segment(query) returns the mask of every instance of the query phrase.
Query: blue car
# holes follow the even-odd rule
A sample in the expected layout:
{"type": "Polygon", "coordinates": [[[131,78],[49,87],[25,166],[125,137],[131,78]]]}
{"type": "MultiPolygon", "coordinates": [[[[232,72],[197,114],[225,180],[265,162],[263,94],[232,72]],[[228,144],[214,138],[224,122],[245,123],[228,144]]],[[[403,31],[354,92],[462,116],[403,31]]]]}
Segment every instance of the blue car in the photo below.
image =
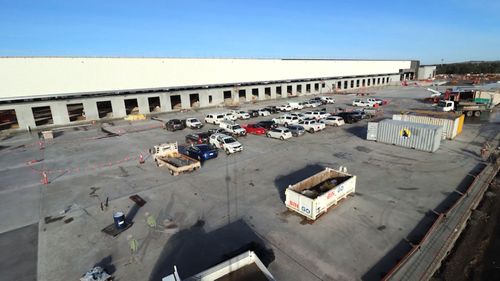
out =
{"type": "Polygon", "coordinates": [[[198,145],[188,146],[180,146],[179,148],[179,152],[189,157],[203,161],[218,157],[218,150],[210,145],[206,144],[196,144],[198,145]]]}

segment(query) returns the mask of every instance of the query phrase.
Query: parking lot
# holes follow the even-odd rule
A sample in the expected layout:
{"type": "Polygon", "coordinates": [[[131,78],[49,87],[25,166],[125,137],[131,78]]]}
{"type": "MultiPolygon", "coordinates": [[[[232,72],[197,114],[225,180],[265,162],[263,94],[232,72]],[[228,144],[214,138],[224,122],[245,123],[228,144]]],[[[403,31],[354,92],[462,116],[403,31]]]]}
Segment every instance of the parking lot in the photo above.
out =
{"type": "MultiPolygon", "coordinates": [[[[20,134],[0,142],[1,207],[0,236],[25,226],[38,224],[38,242],[22,247],[38,247],[38,259],[36,265],[38,280],[75,280],[95,264],[102,264],[119,280],[158,280],[171,273],[175,264],[181,277],[188,277],[213,265],[245,247],[257,247],[262,259],[277,280],[370,280],[379,279],[399,258],[405,247],[404,239],[416,239],[425,231],[429,211],[442,206],[448,196],[462,184],[467,175],[480,162],[479,151],[485,140],[498,140],[498,112],[494,112],[488,121],[466,123],[462,134],[452,141],[443,141],[438,152],[428,153],[365,140],[367,121],[336,127],[328,127],[323,131],[283,141],[254,135],[237,138],[243,145],[243,151],[232,155],[220,153],[217,158],[206,161],[198,171],[173,177],[165,170],[158,168],[147,152],[153,145],[174,141],[182,143],[191,129],[173,132],[156,129],[114,136],[102,132],[99,125],[61,131],[52,143],[40,149],[36,135],[20,134]],[[312,224],[285,209],[283,192],[287,186],[327,167],[337,168],[344,165],[348,172],[357,176],[356,196],[348,198],[312,224]],[[135,224],[114,239],[100,230],[113,223],[113,211],[124,211],[135,224]],[[139,194],[147,203],[139,209],[133,208],[134,203],[127,197],[139,194]],[[158,224],[155,229],[146,224],[146,213],[153,215],[158,224]],[[138,241],[138,251],[132,256],[129,247],[130,238],[138,241]],[[41,185],[40,170],[48,171],[49,184],[41,185]],[[101,211],[101,203],[109,197],[109,207],[101,211]],[[145,163],[139,164],[138,155],[143,155],[145,163]]],[[[432,107],[417,100],[430,95],[423,87],[383,87],[375,90],[372,96],[390,100],[390,104],[382,107],[385,116],[411,109],[432,107]]],[[[196,117],[202,120],[207,113],[228,111],[222,107],[158,116],[163,119],[196,117]]],[[[325,106],[328,112],[351,103],[356,95],[332,95],[337,103],[325,106]]],[[[244,105],[244,109],[262,108],[267,105],[285,104],[287,99],[244,105]]],[[[136,122],[134,126],[159,124],[154,120],[136,122]]],[[[272,118],[260,117],[237,123],[255,122],[272,118]]],[[[116,121],[113,126],[127,128],[128,122],[116,121]]],[[[217,126],[205,125],[203,131],[217,126]]]]}

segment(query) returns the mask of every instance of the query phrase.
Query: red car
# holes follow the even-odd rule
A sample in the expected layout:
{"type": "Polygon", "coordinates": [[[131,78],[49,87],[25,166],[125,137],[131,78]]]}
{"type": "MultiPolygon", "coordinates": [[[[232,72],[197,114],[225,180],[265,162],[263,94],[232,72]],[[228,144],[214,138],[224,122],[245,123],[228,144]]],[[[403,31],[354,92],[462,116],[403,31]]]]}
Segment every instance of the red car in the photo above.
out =
{"type": "Polygon", "coordinates": [[[255,124],[243,124],[242,126],[245,130],[246,128],[247,133],[251,134],[260,135],[266,134],[266,129],[255,124]]]}

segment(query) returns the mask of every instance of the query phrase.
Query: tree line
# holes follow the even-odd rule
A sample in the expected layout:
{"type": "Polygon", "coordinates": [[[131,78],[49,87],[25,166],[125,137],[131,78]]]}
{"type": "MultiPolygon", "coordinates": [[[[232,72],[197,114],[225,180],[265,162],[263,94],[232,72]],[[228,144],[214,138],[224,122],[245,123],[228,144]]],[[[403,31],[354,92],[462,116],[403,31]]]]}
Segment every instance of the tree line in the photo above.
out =
{"type": "Polygon", "coordinates": [[[478,62],[466,62],[456,63],[437,65],[436,74],[465,74],[472,73],[470,74],[491,73],[500,73],[500,61],[482,61],[478,62]]]}

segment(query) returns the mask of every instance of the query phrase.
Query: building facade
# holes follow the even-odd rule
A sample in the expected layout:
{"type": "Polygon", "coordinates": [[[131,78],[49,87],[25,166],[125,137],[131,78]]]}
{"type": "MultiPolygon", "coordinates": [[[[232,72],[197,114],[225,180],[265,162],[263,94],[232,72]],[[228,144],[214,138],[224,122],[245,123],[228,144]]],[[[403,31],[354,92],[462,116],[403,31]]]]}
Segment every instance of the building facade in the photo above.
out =
{"type": "Polygon", "coordinates": [[[8,58],[0,58],[0,74],[3,79],[0,85],[0,130],[23,130],[78,123],[114,118],[121,118],[134,113],[148,114],[186,109],[220,106],[314,94],[323,94],[339,91],[362,90],[369,87],[398,84],[403,80],[413,79],[418,73],[418,61],[404,60],[351,60],[295,59],[196,59],[164,58],[61,58],[54,57],[34,58],[8,58]]]}

